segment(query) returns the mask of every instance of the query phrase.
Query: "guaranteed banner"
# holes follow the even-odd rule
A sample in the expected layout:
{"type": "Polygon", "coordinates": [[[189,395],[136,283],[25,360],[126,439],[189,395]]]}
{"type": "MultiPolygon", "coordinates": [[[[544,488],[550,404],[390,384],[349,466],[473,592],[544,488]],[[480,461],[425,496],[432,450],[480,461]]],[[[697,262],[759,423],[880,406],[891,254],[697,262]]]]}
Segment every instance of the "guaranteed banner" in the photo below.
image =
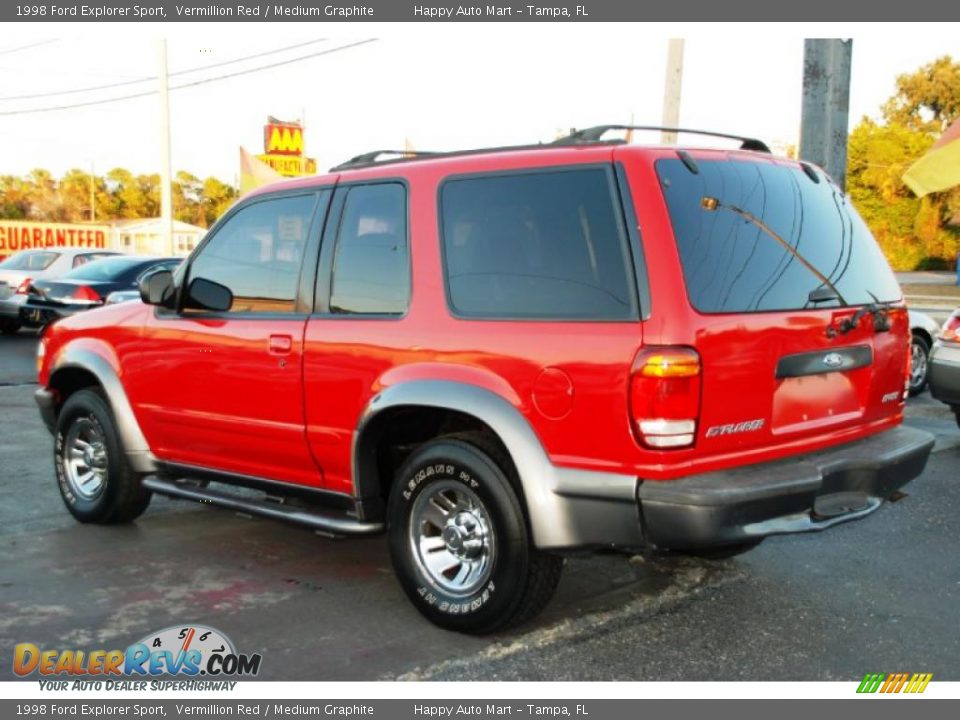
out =
{"type": "Polygon", "coordinates": [[[108,227],[100,225],[45,223],[14,220],[0,220],[0,259],[22,250],[58,247],[74,247],[103,249],[107,248],[108,227]]]}

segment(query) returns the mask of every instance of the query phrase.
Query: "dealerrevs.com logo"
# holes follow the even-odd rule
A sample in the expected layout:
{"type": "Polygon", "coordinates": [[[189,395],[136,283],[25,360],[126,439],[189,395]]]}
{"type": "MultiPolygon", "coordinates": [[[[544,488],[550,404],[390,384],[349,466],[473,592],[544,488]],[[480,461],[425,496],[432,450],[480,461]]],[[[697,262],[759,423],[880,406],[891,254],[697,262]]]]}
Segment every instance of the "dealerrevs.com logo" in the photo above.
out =
{"type": "MultiPolygon", "coordinates": [[[[170,676],[196,679],[200,676],[210,679],[239,676],[252,677],[259,673],[262,655],[238,653],[229,637],[216,629],[200,625],[181,625],[169,627],[156,633],[152,633],[122,650],[41,649],[34,643],[19,643],[14,648],[13,670],[18,677],[27,677],[37,673],[43,679],[61,678],[111,681],[117,678],[126,678],[170,676]]],[[[120,683],[110,683],[117,686],[106,689],[141,689],[127,687],[120,683]]],[[[66,682],[57,684],[57,689],[66,689],[66,682]]]]}

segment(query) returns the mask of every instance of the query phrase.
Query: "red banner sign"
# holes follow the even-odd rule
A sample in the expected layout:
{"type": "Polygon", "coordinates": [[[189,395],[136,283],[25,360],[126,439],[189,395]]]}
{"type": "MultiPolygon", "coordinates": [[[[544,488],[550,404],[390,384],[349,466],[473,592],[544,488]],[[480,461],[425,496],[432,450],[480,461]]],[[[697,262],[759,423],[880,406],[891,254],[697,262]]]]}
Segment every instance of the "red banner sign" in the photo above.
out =
{"type": "Polygon", "coordinates": [[[11,220],[0,220],[0,259],[21,250],[59,247],[106,248],[108,230],[106,226],[32,222],[11,220]]]}

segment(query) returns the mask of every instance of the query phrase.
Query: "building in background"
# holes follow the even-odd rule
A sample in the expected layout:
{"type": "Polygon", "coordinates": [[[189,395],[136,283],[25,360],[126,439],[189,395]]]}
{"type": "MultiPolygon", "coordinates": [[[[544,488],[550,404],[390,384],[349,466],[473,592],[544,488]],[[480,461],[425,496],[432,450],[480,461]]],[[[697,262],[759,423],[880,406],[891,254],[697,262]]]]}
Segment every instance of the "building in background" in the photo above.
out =
{"type": "MultiPolygon", "coordinates": [[[[108,248],[129,254],[167,256],[171,254],[171,249],[163,238],[164,227],[160,218],[144,218],[107,221],[109,232],[108,248]]],[[[197,246],[207,232],[205,228],[180,221],[173,220],[173,255],[186,256],[197,246]]]]}

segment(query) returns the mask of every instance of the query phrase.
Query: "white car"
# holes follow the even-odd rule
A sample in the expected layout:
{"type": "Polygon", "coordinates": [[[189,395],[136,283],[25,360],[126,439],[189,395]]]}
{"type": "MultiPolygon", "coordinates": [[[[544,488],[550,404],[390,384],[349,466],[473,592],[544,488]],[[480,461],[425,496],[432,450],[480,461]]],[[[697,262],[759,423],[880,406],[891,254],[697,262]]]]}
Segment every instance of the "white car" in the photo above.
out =
{"type": "Polygon", "coordinates": [[[940,331],[940,325],[931,317],[921,312],[909,310],[909,318],[911,333],[911,370],[909,388],[910,397],[919,395],[926,387],[928,381],[929,363],[929,354],[932,346],[940,331]]]}
{"type": "Polygon", "coordinates": [[[33,280],[57,278],[88,262],[120,253],[90,248],[46,248],[21,251],[0,262],[0,334],[15,334],[22,325],[20,318],[20,310],[26,299],[29,285],[33,280]]]}

